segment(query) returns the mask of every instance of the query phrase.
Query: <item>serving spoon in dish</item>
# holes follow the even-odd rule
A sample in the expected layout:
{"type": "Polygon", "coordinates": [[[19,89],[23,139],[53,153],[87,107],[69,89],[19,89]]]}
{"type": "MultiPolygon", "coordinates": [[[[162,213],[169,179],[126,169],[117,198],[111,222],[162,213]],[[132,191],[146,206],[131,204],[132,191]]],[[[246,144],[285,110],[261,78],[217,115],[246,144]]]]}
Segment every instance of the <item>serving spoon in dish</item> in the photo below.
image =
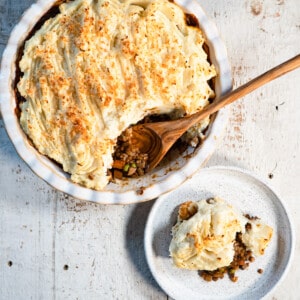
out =
{"type": "Polygon", "coordinates": [[[247,83],[232,91],[208,105],[201,111],[196,113],[176,120],[141,124],[132,126],[132,135],[130,139],[130,143],[133,148],[138,149],[140,153],[144,153],[148,154],[148,166],[147,170],[149,171],[156,167],[176,141],[190,128],[208,116],[218,111],[227,105],[250,93],[265,84],[299,67],[300,67],[300,55],[298,55],[293,58],[283,63],[272,69],[253,79],[247,83]]]}

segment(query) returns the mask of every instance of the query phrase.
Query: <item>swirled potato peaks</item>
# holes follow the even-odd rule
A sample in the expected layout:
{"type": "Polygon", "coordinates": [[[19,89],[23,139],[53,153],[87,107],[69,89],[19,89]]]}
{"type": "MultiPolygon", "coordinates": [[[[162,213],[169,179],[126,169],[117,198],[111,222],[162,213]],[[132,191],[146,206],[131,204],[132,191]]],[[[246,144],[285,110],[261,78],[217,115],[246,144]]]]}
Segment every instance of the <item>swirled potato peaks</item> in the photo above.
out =
{"type": "Polygon", "coordinates": [[[17,88],[22,98],[20,105],[20,122],[23,129],[39,152],[61,164],[64,170],[70,174],[73,181],[89,188],[101,190],[109,183],[108,170],[112,165],[117,138],[125,129],[151,114],[170,114],[176,110],[188,115],[200,110],[209,103],[209,98],[214,97],[214,92],[208,83],[216,74],[214,67],[209,63],[207,55],[203,48],[205,40],[200,29],[196,26],[188,26],[186,15],[179,5],[165,0],[76,0],[60,4],[58,13],[49,19],[26,41],[23,54],[19,64],[21,75],[17,88]]]}
{"type": "Polygon", "coordinates": [[[180,268],[195,270],[205,270],[212,271],[222,267],[229,266],[233,260],[235,252],[234,245],[237,233],[241,233],[242,237],[242,241],[248,250],[253,252],[255,256],[263,255],[265,250],[271,239],[273,232],[272,228],[257,218],[247,218],[240,212],[220,198],[217,197],[212,199],[202,200],[196,202],[190,201],[183,203],[180,207],[178,216],[178,220],[172,230],[173,237],[169,248],[172,259],[175,265],[180,268]]]}

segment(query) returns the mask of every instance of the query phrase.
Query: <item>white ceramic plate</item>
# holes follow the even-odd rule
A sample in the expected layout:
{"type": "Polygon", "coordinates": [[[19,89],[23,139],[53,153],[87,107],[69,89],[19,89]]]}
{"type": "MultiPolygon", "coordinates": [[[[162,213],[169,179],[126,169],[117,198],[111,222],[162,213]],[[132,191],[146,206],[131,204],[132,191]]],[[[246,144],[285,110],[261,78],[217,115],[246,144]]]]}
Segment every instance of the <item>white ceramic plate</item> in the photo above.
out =
{"type": "MultiPolygon", "coordinates": [[[[45,156],[40,155],[30,143],[20,127],[18,118],[15,113],[16,103],[13,85],[15,74],[16,55],[20,46],[37,21],[43,16],[57,0],[39,0],[27,10],[12,32],[7,46],[3,54],[0,79],[0,96],[1,110],[5,127],[10,138],[18,153],[34,172],[52,186],[57,189],[80,199],[109,204],[125,204],[139,202],[155,198],[177,187],[204,165],[216,148],[217,144],[221,137],[228,119],[228,110],[224,109],[219,112],[210,127],[207,138],[201,147],[194,152],[190,148],[186,154],[174,159],[142,177],[137,179],[132,179],[115,184],[111,183],[102,191],[97,191],[86,188],[72,182],[69,175],[45,156]]],[[[210,53],[210,58],[216,68],[219,75],[216,80],[215,87],[217,98],[231,90],[232,86],[231,73],[226,50],[215,26],[207,17],[197,1],[189,0],[178,0],[175,1],[198,18],[200,26],[206,37],[210,53]]]]}
{"type": "Polygon", "coordinates": [[[276,194],[264,183],[249,173],[235,168],[215,167],[203,169],[190,180],[185,183],[178,189],[163,196],[154,204],[147,221],[145,232],[145,248],[147,261],[153,275],[163,290],[174,299],[223,299],[260,299],[266,296],[280,281],[286,273],[291,260],[294,247],[292,226],[286,209],[276,194]],[[192,271],[176,268],[169,257],[168,249],[171,239],[171,229],[177,219],[178,205],[187,200],[200,200],[213,196],[219,196],[245,213],[259,217],[274,229],[273,237],[263,256],[256,258],[255,262],[251,263],[248,269],[237,273],[239,279],[235,284],[226,277],[216,282],[206,282],[198,275],[197,271],[192,271]],[[265,270],[262,274],[257,273],[258,268],[265,270]]]}

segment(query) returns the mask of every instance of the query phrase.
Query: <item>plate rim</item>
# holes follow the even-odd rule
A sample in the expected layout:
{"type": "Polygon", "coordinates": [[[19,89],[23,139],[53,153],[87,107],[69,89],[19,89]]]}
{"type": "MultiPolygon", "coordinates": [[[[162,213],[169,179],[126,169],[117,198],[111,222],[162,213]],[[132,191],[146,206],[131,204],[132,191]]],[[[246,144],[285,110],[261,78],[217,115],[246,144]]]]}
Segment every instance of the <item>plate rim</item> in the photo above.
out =
{"type": "MultiPolygon", "coordinates": [[[[294,220],[287,203],[284,201],[282,201],[282,197],[262,178],[251,171],[244,168],[233,166],[217,165],[209,166],[201,169],[197,173],[201,173],[209,171],[232,171],[244,174],[258,182],[264,184],[262,185],[272,192],[277,199],[277,200],[287,217],[287,221],[289,229],[290,241],[290,249],[285,267],[281,275],[275,283],[267,291],[262,297],[261,299],[265,299],[269,295],[275,290],[285,278],[290,269],[292,262],[294,258],[295,248],[295,235],[294,220]]],[[[160,281],[156,279],[154,264],[151,262],[152,242],[153,241],[151,231],[152,230],[151,226],[156,212],[159,208],[161,204],[173,191],[170,191],[157,199],[151,208],[146,223],[144,231],[144,241],[143,239],[145,255],[147,263],[153,277],[162,290],[168,295],[176,299],[176,295],[173,294],[164,287],[166,286],[162,286],[160,281]]],[[[182,187],[189,182],[187,181],[180,186],[182,187]]],[[[192,181],[192,178],[188,179],[192,181]]],[[[206,299],[205,297],[200,299],[206,299]]]]}

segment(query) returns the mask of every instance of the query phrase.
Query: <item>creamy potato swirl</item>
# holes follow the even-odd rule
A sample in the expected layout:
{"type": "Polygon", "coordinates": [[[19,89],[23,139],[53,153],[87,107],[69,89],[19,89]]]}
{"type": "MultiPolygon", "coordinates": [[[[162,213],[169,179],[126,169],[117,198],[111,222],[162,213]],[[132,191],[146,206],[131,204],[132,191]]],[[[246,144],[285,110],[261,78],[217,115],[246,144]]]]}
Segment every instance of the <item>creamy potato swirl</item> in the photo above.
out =
{"type": "Polygon", "coordinates": [[[127,128],[152,113],[171,113],[175,108],[190,114],[202,109],[214,94],[207,82],[216,75],[214,67],[207,61],[207,55],[203,49],[204,39],[200,29],[187,25],[184,12],[179,6],[166,0],[77,0],[59,5],[60,13],[46,21],[40,29],[26,42],[23,55],[19,65],[22,75],[17,87],[25,101],[20,104],[21,111],[20,122],[23,129],[39,152],[60,163],[65,171],[70,173],[73,181],[89,188],[101,190],[109,183],[107,171],[111,166],[113,161],[112,156],[117,137],[127,128]]]}
{"type": "Polygon", "coordinates": [[[255,256],[263,255],[266,248],[270,242],[273,234],[273,229],[259,219],[248,219],[238,210],[219,197],[215,197],[207,200],[194,201],[187,201],[180,206],[177,222],[172,229],[172,239],[169,247],[170,255],[174,263],[177,267],[191,270],[205,270],[212,271],[222,267],[228,267],[233,260],[235,252],[234,245],[237,233],[242,233],[242,241],[248,250],[252,251],[255,256]],[[245,224],[251,224],[250,228],[246,230],[245,224]],[[186,218],[181,218],[183,214],[186,218]]]}

